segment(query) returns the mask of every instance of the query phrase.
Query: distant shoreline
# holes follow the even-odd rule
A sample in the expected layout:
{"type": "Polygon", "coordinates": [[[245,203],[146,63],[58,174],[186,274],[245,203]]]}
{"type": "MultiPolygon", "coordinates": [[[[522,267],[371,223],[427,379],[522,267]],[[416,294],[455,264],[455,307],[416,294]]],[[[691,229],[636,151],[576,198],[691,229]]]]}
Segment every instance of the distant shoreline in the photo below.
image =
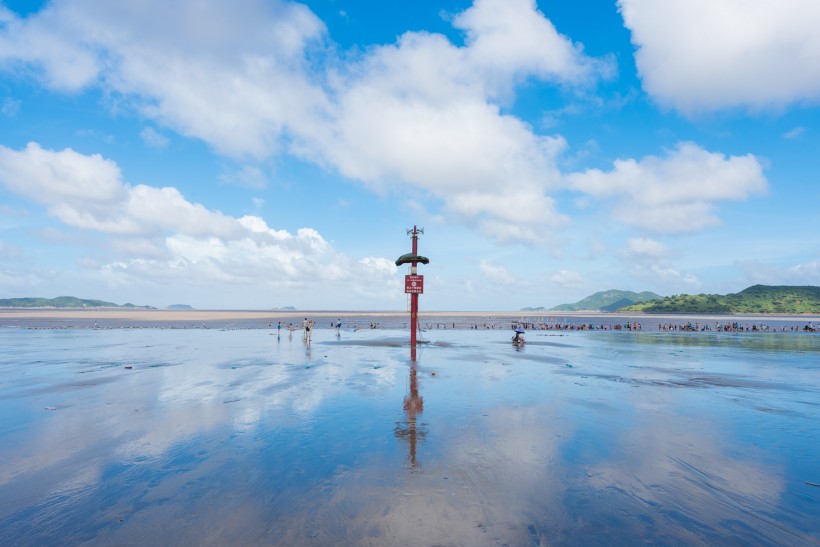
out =
{"type": "MultiPolygon", "coordinates": [[[[108,308],[84,309],[5,308],[0,310],[0,320],[115,320],[170,322],[243,320],[273,320],[294,321],[306,318],[409,318],[409,312],[401,311],[263,310],[178,310],[112,309],[108,308]]],[[[731,315],[689,314],[662,314],[599,312],[511,311],[419,311],[420,322],[426,319],[455,318],[472,318],[478,321],[492,319],[536,319],[545,320],[563,318],[590,318],[598,321],[605,319],[614,321],[639,318],[643,322],[658,320],[668,321],[729,319],[733,321],[820,321],[820,314],[753,314],[731,315]]]]}

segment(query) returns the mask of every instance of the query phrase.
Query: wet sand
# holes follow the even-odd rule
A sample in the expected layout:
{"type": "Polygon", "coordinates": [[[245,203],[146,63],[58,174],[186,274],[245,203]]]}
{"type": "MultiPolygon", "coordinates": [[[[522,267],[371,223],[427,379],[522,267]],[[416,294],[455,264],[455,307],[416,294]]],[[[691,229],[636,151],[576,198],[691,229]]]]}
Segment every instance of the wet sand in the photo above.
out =
{"type": "MultiPolygon", "coordinates": [[[[78,318],[89,319],[123,319],[135,321],[147,320],[152,321],[188,321],[246,319],[282,319],[295,320],[307,317],[347,318],[366,317],[407,317],[409,312],[400,310],[388,311],[278,310],[154,310],[99,308],[88,309],[28,308],[0,308],[0,319],[71,319],[78,318]]],[[[675,320],[685,318],[696,320],[708,320],[718,317],[733,317],[737,320],[750,321],[765,319],[797,321],[820,321],[820,315],[760,314],[731,315],[685,314],[639,314],[587,312],[523,311],[420,311],[420,317],[432,319],[452,317],[469,318],[542,318],[547,319],[559,317],[586,318],[603,318],[622,319],[635,318],[675,320]]]]}
{"type": "MultiPolygon", "coordinates": [[[[405,311],[336,311],[188,310],[72,309],[0,309],[0,328],[18,326],[42,327],[145,326],[163,326],[194,327],[201,326],[259,328],[274,326],[280,321],[285,325],[289,323],[300,327],[304,317],[315,320],[318,328],[325,328],[341,317],[345,325],[355,325],[365,328],[372,322],[388,327],[406,327],[409,314],[405,311]]],[[[739,322],[747,324],[766,324],[776,327],[804,326],[809,323],[820,325],[820,315],[654,315],[589,312],[507,311],[420,311],[419,320],[424,327],[469,328],[476,326],[483,328],[508,328],[513,321],[589,324],[596,326],[637,322],[645,330],[656,330],[659,324],[697,322],[709,324],[739,322]]]]}
{"type": "MultiPolygon", "coordinates": [[[[812,545],[820,543],[820,335],[799,333],[768,334],[633,332],[528,332],[526,347],[511,347],[508,331],[435,329],[424,331],[417,362],[410,362],[406,329],[318,329],[309,347],[299,337],[262,328],[130,329],[0,328],[0,544],[7,545],[614,545],[812,545]]],[[[267,318],[227,316],[218,321],[259,323],[267,318]]]]}

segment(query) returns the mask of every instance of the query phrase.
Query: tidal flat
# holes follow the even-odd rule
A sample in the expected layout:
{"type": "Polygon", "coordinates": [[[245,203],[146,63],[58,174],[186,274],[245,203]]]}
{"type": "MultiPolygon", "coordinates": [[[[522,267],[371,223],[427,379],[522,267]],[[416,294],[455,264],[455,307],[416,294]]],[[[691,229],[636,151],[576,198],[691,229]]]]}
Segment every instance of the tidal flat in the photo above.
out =
{"type": "Polygon", "coordinates": [[[194,328],[35,329],[6,327],[0,331],[0,545],[525,545],[817,545],[820,541],[820,334],[691,332],[531,331],[524,347],[512,347],[509,330],[425,330],[415,363],[410,361],[405,329],[316,329],[309,347],[297,333],[264,328],[234,329],[194,328]]]}

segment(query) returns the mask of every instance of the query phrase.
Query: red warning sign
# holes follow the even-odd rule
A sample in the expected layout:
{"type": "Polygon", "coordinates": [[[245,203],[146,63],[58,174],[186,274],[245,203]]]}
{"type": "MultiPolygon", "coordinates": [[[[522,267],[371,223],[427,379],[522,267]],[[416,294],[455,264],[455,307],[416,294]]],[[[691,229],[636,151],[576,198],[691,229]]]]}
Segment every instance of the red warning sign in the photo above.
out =
{"type": "Polygon", "coordinates": [[[412,294],[423,294],[423,275],[405,275],[405,293],[412,294]]]}

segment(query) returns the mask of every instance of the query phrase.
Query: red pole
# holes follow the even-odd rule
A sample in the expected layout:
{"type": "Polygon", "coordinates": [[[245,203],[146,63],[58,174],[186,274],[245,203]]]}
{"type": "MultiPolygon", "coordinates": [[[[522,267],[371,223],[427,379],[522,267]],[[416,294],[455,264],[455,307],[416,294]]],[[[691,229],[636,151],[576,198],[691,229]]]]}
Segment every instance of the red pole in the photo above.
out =
{"type": "MultiPolygon", "coordinates": [[[[418,293],[411,293],[411,327],[410,334],[411,356],[411,362],[416,360],[417,323],[418,307],[418,293]]],[[[415,224],[412,233],[412,254],[416,257],[418,254],[417,248],[418,246],[418,231],[415,224]]],[[[416,276],[417,266],[417,262],[414,260],[411,264],[411,274],[416,276]]]]}

